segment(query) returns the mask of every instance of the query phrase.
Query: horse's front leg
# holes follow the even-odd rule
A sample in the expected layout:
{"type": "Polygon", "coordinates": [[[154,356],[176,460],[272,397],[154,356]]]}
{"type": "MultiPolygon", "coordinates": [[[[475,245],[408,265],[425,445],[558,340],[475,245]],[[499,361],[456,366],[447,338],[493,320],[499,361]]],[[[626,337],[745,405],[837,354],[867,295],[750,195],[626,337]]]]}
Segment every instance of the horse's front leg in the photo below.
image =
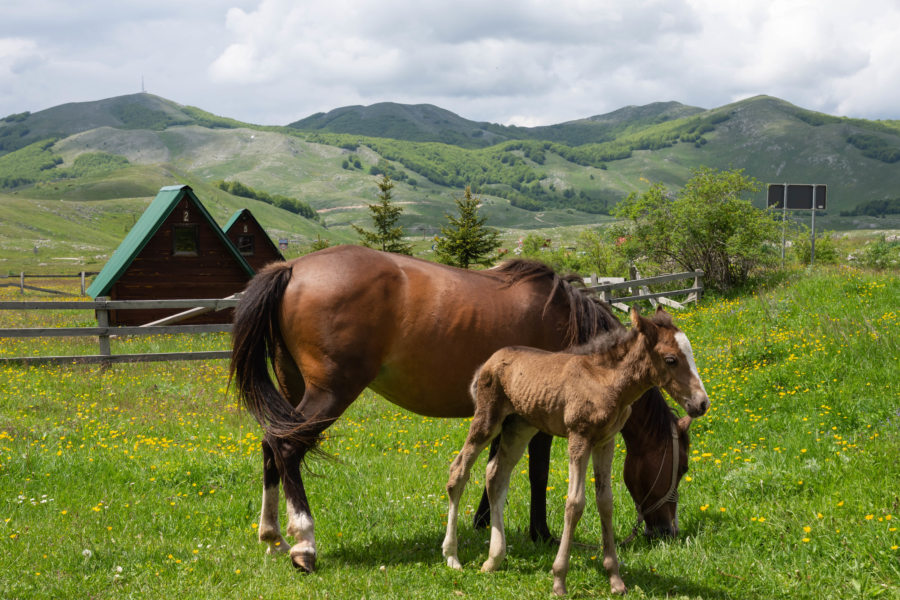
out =
{"type": "Polygon", "coordinates": [[[593,461],[595,481],[596,502],[601,521],[603,551],[604,553],[603,564],[608,573],[612,592],[618,594],[626,593],[626,587],[620,575],[612,520],[613,506],[613,496],[611,488],[611,469],[615,445],[614,437],[604,444],[598,444],[593,451],[593,461]]]}
{"type": "Polygon", "coordinates": [[[278,512],[281,480],[273,450],[268,440],[264,439],[262,443],[263,463],[263,484],[262,506],[258,534],[260,542],[268,543],[267,553],[271,554],[278,553],[289,553],[290,547],[283,536],[280,529],[278,512]]]}
{"type": "Polygon", "coordinates": [[[553,439],[551,435],[539,431],[530,441],[528,447],[529,460],[530,508],[530,518],[529,533],[532,541],[550,541],[554,539],[547,524],[547,505],[546,501],[551,449],[553,439]]]}
{"type": "Polygon", "coordinates": [[[588,462],[591,456],[591,449],[589,440],[572,432],[569,438],[569,479],[568,494],[565,507],[564,526],[558,552],[552,566],[553,580],[553,592],[558,595],[566,595],[566,590],[565,582],[568,570],[572,542],[575,528],[583,513],[585,502],[585,477],[588,462]]]}
{"type": "Polygon", "coordinates": [[[503,512],[511,475],[513,469],[520,459],[529,441],[537,431],[525,421],[515,416],[507,419],[503,426],[500,437],[501,443],[496,455],[487,465],[486,482],[486,491],[490,500],[491,534],[488,560],[483,563],[482,572],[495,571],[506,556],[506,544],[503,517],[503,512]]]}

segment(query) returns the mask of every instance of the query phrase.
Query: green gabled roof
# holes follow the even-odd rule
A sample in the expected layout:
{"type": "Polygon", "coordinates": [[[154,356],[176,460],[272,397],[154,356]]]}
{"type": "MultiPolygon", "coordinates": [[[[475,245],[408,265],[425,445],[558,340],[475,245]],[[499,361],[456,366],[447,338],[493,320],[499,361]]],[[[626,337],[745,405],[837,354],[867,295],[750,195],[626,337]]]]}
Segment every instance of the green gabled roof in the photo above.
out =
{"type": "Polygon", "coordinates": [[[108,295],[113,286],[149,242],[185,195],[189,195],[197,207],[202,217],[211,227],[226,249],[245,272],[251,277],[256,273],[221,229],[193,192],[192,188],[186,185],[176,185],[163,187],[126,236],[87,290],[87,294],[93,298],[108,295]]]}
{"type": "MultiPolygon", "coordinates": [[[[235,212],[233,216],[229,220],[222,230],[227,234],[230,230],[245,213],[257,226],[265,234],[265,230],[251,212],[246,208],[242,208],[235,212]]],[[[284,258],[279,249],[267,234],[264,236],[266,241],[274,252],[279,256],[281,256],[283,261],[284,258]]]]}

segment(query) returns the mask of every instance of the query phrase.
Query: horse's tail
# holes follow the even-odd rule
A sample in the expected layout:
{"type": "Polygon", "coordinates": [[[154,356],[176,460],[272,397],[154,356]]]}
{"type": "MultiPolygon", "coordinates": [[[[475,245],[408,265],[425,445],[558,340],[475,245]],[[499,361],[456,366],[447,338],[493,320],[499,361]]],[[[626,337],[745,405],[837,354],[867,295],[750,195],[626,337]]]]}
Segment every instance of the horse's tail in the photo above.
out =
{"type": "Polygon", "coordinates": [[[302,425],[293,413],[293,408],[273,382],[269,374],[269,365],[274,359],[279,345],[283,344],[280,332],[279,311],[285,290],[291,278],[292,269],[290,264],[280,262],[268,266],[258,273],[248,284],[234,313],[232,336],[232,353],[230,367],[230,378],[235,381],[241,402],[270,435],[301,441],[302,425]]]}

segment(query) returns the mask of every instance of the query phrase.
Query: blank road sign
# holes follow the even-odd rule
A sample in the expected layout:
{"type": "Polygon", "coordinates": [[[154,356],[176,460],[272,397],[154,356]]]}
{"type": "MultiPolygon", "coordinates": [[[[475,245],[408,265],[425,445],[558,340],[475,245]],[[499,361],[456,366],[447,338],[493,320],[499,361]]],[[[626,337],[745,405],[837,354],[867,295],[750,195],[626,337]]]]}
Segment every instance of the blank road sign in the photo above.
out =
{"type": "MultiPolygon", "coordinates": [[[[787,210],[811,210],[815,199],[815,208],[823,211],[826,207],[826,185],[796,184],[787,184],[787,210]]],[[[780,209],[784,207],[784,184],[769,184],[767,192],[767,207],[780,209]]]]}

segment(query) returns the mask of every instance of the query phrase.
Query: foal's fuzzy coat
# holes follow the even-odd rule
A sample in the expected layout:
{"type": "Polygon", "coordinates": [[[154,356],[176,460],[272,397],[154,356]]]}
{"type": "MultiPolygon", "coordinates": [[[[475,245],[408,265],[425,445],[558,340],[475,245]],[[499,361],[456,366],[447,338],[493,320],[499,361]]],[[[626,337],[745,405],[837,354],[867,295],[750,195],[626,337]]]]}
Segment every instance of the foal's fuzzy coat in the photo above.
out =
{"type": "Polygon", "coordinates": [[[574,529],[583,512],[585,501],[585,476],[588,459],[593,457],[597,505],[601,518],[604,560],[613,592],[624,593],[626,588],[619,574],[612,523],[612,497],[610,475],[615,436],[631,413],[630,405],[649,388],[660,385],[693,417],[706,412],[710,402],[695,367],[689,341],[673,324],[670,316],[660,308],[651,320],[641,317],[634,308],[631,313],[632,329],[619,335],[608,335],[571,351],[554,353],[523,347],[508,347],[495,352],[476,373],[471,387],[476,406],[465,444],[451,466],[448,484],[449,509],[446,535],[442,547],[448,566],[459,568],[456,537],[459,500],[476,457],[502,429],[500,450],[487,466],[487,490],[490,501],[492,530],[489,556],[481,570],[496,570],[506,554],[502,512],[512,469],[518,461],[531,437],[539,430],[569,439],[569,484],[563,533],[553,568],[555,594],[566,594],[565,581],[574,529]]]}

